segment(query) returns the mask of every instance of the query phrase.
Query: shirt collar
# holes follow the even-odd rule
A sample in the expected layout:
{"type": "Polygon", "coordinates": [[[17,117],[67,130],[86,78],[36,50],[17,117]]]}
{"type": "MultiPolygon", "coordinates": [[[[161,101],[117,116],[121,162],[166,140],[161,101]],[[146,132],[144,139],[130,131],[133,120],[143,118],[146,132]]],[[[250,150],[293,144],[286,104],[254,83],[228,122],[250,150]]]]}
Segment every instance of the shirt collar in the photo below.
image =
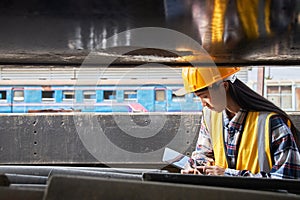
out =
{"type": "Polygon", "coordinates": [[[226,127],[229,129],[233,129],[239,131],[243,130],[242,129],[242,126],[244,121],[247,114],[247,111],[243,109],[240,109],[236,114],[230,121],[229,118],[226,112],[226,110],[223,111],[224,125],[226,127]]]}

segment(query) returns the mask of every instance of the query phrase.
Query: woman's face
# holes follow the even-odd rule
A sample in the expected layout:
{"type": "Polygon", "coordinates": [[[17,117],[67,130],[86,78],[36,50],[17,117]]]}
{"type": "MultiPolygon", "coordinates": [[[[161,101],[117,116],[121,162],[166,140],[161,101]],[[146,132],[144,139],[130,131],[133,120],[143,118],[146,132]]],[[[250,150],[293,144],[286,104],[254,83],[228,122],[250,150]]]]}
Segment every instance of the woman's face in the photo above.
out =
{"type": "Polygon", "coordinates": [[[211,110],[218,112],[222,112],[226,107],[226,92],[224,87],[224,83],[220,83],[220,84],[212,88],[210,88],[207,90],[199,92],[197,92],[196,90],[195,95],[199,97],[202,103],[203,107],[206,107],[210,109],[211,110]]]}

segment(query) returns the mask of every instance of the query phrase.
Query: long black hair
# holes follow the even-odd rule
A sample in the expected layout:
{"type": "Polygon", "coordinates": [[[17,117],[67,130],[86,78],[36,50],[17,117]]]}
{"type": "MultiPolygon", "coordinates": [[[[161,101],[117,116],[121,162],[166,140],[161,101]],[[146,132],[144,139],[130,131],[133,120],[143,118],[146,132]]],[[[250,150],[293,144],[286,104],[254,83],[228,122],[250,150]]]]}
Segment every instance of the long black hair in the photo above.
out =
{"type": "Polygon", "coordinates": [[[229,86],[229,93],[234,101],[242,108],[248,111],[261,111],[274,112],[276,113],[284,119],[287,124],[288,119],[291,123],[291,127],[290,128],[295,138],[298,148],[300,147],[300,133],[298,129],[297,129],[288,115],[288,114],[281,109],[270,101],[257,93],[241,81],[237,79],[232,83],[228,80],[229,86]]]}

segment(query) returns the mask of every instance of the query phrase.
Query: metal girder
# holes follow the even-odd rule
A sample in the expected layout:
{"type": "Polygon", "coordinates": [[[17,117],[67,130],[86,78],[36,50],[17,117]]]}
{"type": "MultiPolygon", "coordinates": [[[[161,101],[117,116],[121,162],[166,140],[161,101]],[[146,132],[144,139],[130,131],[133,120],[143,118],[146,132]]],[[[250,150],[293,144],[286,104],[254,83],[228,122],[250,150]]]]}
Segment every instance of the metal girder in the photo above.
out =
{"type": "MultiPolygon", "coordinates": [[[[136,44],[135,42],[143,36],[135,34],[134,30],[142,28],[153,27],[171,30],[191,38],[202,47],[216,64],[224,66],[231,65],[299,65],[300,31],[299,15],[300,5],[300,0],[280,1],[273,0],[269,1],[260,0],[250,1],[214,1],[197,0],[193,1],[155,0],[147,0],[142,3],[131,0],[120,1],[116,0],[107,1],[81,0],[70,1],[64,0],[58,3],[50,1],[38,1],[24,2],[16,0],[1,2],[0,11],[0,23],[2,27],[0,35],[0,64],[10,64],[79,65],[85,62],[90,53],[95,51],[99,53],[96,65],[105,65],[109,64],[115,67],[134,66],[151,62],[162,63],[175,67],[189,64],[187,57],[199,57],[198,53],[192,51],[187,41],[181,37],[177,38],[167,34],[166,38],[159,30],[155,37],[149,39],[145,34],[143,40],[157,44],[156,46],[136,44]],[[110,63],[112,55],[114,62],[110,63]],[[180,57],[184,59],[175,59],[180,57]]],[[[211,63],[199,62],[207,65],[211,63]]]]}

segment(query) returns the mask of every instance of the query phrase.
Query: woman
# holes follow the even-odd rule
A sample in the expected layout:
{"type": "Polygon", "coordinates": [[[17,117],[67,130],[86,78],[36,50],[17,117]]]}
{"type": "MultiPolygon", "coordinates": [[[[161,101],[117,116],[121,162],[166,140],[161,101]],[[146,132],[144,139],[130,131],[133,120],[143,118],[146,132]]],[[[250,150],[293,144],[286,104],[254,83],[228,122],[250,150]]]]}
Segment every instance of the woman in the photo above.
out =
{"type": "Polygon", "coordinates": [[[204,109],[202,114],[201,125],[196,150],[192,155],[189,167],[181,172],[183,173],[190,173],[214,175],[247,176],[278,178],[300,178],[299,133],[286,113],[269,101],[252,90],[238,79],[236,78],[235,73],[240,69],[235,67],[227,68],[199,68],[188,67],[182,69],[182,75],[184,82],[184,88],[175,92],[176,95],[182,95],[188,93],[193,92],[200,98],[204,109]]]}

